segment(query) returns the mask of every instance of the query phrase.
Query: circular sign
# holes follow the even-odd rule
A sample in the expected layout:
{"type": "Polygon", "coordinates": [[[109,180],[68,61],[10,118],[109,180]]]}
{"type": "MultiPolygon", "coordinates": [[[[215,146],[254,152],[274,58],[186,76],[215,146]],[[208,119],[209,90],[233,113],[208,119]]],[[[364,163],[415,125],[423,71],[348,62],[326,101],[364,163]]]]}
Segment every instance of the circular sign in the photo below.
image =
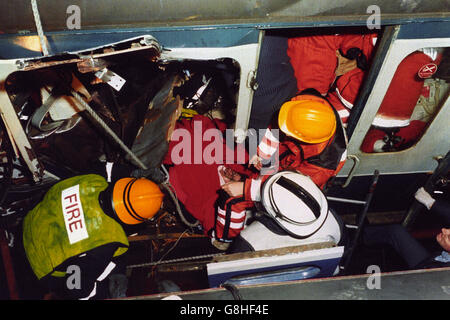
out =
{"type": "Polygon", "coordinates": [[[420,68],[418,72],[418,75],[419,77],[424,79],[429,78],[437,71],[437,65],[433,63],[428,63],[420,68]]]}

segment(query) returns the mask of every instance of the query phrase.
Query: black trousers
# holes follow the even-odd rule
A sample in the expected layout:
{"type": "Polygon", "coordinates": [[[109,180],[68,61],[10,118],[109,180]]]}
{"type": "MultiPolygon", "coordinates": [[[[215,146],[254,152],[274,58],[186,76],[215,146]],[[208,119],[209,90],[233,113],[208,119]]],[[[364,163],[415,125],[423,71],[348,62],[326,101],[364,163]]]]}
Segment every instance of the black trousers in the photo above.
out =
{"type": "Polygon", "coordinates": [[[420,243],[414,238],[411,235],[401,224],[394,224],[392,225],[366,226],[363,231],[362,238],[364,244],[368,246],[383,245],[391,246],[404,260],[409,268],[413,269],[419,266],[425,261],[430,259],[431,253],[420,243]]]}
{"type": "Polygon", "coordinates": [[[274,116],[279,110],[284,102],[289,101],[297,92],[297,82],[294,75],[294,71],[290,63],[290,59],[287,54],[288,42],[288,38],[279,36],[266,35],[261,46],[260,59],[256,80],[258,87],[254,93],[249,122],[249,128],[256,130],[258,135],[260,129],[266,129],[271,122],[274,116]]]}
{"type": "MultiPolygon", "coordinates": [[[[402,257],[407,264],[409,268],[419,268],[424,265],[424,262],[434,259],[434,253],[429,252],[425,247],[414,238],[411,235],[403,226],[394,224],[395,225],[371,226],[365,226],[362,236],[362,239],[365,245],[389,245],[402,257]]],[[[437,218],[441,220],[443,224],[443,227],[449,227],[450,219],[450,203],[444,200],[436,200],[429,212],[424,213],[430,215],[430,219],[437,218]]]]}

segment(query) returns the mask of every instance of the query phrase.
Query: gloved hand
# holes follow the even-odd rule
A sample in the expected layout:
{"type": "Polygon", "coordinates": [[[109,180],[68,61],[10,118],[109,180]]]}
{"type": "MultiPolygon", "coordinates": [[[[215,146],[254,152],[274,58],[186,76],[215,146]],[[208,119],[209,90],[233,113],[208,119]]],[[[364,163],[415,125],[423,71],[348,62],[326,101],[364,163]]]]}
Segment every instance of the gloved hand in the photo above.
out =
{"type": "Polygon", "coordinates": [[[225,183],[221,188],[231,197],[235,197],[242,196],[244,193],[244,182],[242,181],[230,181],[232,182],[225,183]]]}
{"type": "Polygon", "coordinates": [[[256,153],[249,161],[249,166],[253,165],[257,170],[261,170],[262,166],[262,160],[256,153]]]}
{"type": "Polygon", "coordinates": [[[428,210],[431,209],[431,208],[435,201],[435,199],[431,197],[431,195],[422,187],[420,188],[419,188],[415,194],[415,197],[417,201],[418,201],[427,207],[428,210]]]}
{"type": "Polygon", "coordinates": [[[337,51],[336,49],[336,55],[338,59],[338,63],[337,67],[335,71],[336,76],[340,76],[356,68],[357,68],[357,63],[356,59],[349,59],[341,55],[341,54],[338,49],[337,51]]]}
{"type": "Polygon", "coordinates": [[[384,152],[384,148],[386,144],[387,143],[383,140],[376,140],[373,146],[373,152],[377,152],[376,153],[380,152],[384,152]]]}
{"type": "Polygon", "coordinates": [[[214,231],[213,230],[211,240],[211,244],[215,247],[220,250],[225,251],[229,248],[230,244],[230,242],[226,242],[220,241],[215,237],[214,231]]]}
{"type": "Polygon", "coordinates": [[[229,248],[230,244],[229,242],[223,242],[213,238],[212,240],[211,238],[211,242],[213,246],[222,251],[226,251],[229,248]]]}

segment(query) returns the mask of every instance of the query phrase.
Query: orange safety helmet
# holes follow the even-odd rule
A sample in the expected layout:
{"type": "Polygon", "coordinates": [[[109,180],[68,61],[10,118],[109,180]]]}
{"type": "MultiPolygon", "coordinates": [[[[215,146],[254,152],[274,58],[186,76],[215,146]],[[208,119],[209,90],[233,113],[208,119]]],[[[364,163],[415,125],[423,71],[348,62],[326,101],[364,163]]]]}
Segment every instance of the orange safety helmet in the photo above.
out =
{"type": "Polygon", "coordinates": [[[158,212],[161,207],[164,195],[161,191],[157,184],[145,178],[122,178],[116,182],[113,189],[112,202],[113,209],[117,216],[123,223],[132,225],[140,223],[148,219],[150,219],[158,212]]]}
{"type": "Polygon", "coordinates": [[[330,104],[324,99],[309,95],[303,95],[295,98],[283,104],[280,110],[278,118],[279,128],[287,135],[295,138],[302,142],[311,143],[320,143],[326,141],[332,137],[336,129],[336,116],[330,104]]]}

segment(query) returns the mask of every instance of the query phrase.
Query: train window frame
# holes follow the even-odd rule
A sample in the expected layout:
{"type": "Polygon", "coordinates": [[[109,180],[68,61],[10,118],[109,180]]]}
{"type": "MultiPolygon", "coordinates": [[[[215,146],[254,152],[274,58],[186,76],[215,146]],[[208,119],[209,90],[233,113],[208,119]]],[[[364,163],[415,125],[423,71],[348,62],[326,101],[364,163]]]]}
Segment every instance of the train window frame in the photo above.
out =
{"type": "MultiPolygon", "coordinates": [[[[434,118],[443,105],[445,98],[449,91],[450,86],[444,79],[432,78],[437,69],[426,77],[416,74],[421,72],[418,68],[414,76],[422,78],[422,90],[427,86],[428,92],[434,99],[435,106],[433,107],[432,114],[427,111],[428,116],[424,116],[425,110],[431,107],[425,108],[423,98],[424,90],[420,93],[416,91],[414,93],[418,95],[413,108],[412,108],[408,119],[400,119],[390,118],[379,113],[381,105],[377,111],[374,121],[366,134],[363,144],[360,147],[362,152],[369,153],[399,152],[412,147],[418,142],[426,131],[428,125],[434,118]],[[416,120],[426,123],[414,140],[411,138],[405,142],[399,142],[403,129],[409,128],[411,125],[418,127],[413,122],[416,120]],[[381,146],[374,145],[372,151],[365,151],[370,149],[374,140],[383,130],[385,134],[384,139],[394,139],[390,142],[385,141],[387,148],[392,150],[380,150],[381,146]],[[444,90],[441,92],[434,92],[431,87],[436,88],[436,86],[444,90]],[[375,136],[371,137],[368,136],[372,129],[375,136]],[[434,94],[439,94],[440,98],[435,99],[434,94]],[[396,137],[398,129],[400,134],[396,137]],[[392,134],[390,138],[386,136],[392,134]],[[443,88],[442,81],[445,83],[443,88]],[[394,144],[399,143],[399,145],[394,144]]],[[[439,55],[450,49],[450,47],[423,47],[407,55],[400,63],[403,63],[407,58],[416,59],[412,56],[423,51],[423,55],[415,56],[423,60],[423,56],[427,56],[434,61],[423,65],[421,70],[425,67],[431,64],[439,63],[441,62],[435,62],[439,55]]],[[[399,64],[395,70],[394,77],[397,75],[399,64]]],[[[389,85],[388,90],[391,90],[392,81],[389,85]]],[[[383,103],[385,103],[386,96],[383,96],[383,103]]],[[[415,59],[411,63],[417,63],[415,59]]],[[[417,86],[414,90],[420,90],[417,86]]],[[[385,108],[384,113],[389,111],[385,108]]],[[[408,74],[410,78],[412,74],[408,74]]],[[[419,85],[420,81],[416,83],[419,85]]]]}
{"type": "Polygon", "coordinates": [[[401,151],[377,153],[366,153],[360,150],[361,145],[373,122],[399,64],[410,54],[419,49],[428,47],[443,48],[450,46],[450,37],[440,38],[429,38],[423,39],[418,37],[414,39],[394,39],[390,44],[374,83],[348,144],[348,157],[356,161],[347,161],[337,177],[345,177],[349,175],[365,176],[372,175],[374,169],[378,169],[381,173],[388,174],[428,172],[433,170],[437,163],[434,158],[445,154],[448,150],[448,144],[443,137],[450,135],[450,130],[445,127],[444,121],[450,117],[450,98],[446,98],[437,114],[430,122],[426,131],[419,140],[411,147],[401,151]],[[442,134],[443,127],[446,134],[442,134]],[[424,157],[424,153],[430,156],[424,157]]]}

